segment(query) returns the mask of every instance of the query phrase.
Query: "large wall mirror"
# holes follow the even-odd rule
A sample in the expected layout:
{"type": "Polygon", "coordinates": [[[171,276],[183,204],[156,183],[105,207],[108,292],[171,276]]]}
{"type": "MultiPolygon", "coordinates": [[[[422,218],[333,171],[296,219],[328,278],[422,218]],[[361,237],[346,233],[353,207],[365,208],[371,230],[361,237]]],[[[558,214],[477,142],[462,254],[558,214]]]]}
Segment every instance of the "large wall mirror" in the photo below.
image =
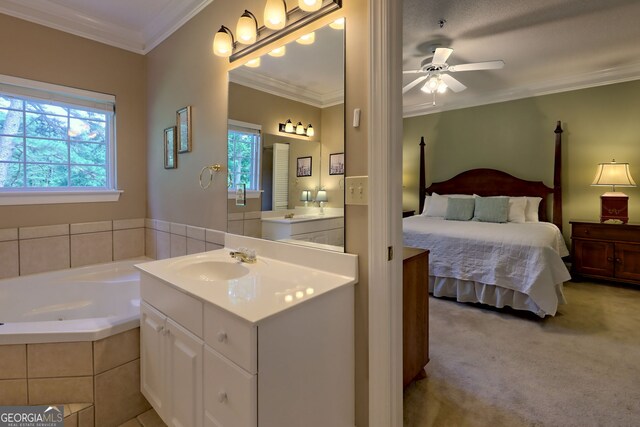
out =
{"type": "Polygon", "coordinates": [[[228,165],[229,187],[227,232],[338,251],[344,250],[344,41],[344,25],[334,23],[319,29],[303,38],[285,45],[276,44],[270,53],[229,72],[229,92],[228,165]]]}

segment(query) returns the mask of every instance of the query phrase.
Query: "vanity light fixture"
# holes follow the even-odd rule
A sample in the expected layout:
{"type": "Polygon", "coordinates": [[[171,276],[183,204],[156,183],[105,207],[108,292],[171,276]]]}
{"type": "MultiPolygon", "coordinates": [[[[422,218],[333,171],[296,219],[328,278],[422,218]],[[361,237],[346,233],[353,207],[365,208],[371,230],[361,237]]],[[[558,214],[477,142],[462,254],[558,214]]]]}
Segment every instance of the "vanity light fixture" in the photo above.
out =
{"type": "Polygon", "coordinates": [[[286,51],[286,46],[283,45],[283,46],[276,48],[269,52],[268,54],[273,57],[281,57],[285,55],[286,51]]]}
{"type": "Polygon", "coordinates": [[[297,39],[296,42],[302,45],[310,45],[314,43],[315,41],[315,32],[311,32],[311,33],[306,34],[297,39]]]}
{"type": "Polygon", "coordinates": [[[298,4],[300,9],[307,12],[314,12],[318,10],[319,10],[322,5],[322,0],[299,0],[298,4]]]}
{"type": "Polygon", "coordinates": [[[330,26],[330,27],[337,30],[343,30],[345,27],[345,19],[346,18],[342,17],[337,19],[328,25],[330,26]]]}
{"type": "Polygon", "coordinates": [[[256,42],[257,38],[258,30],[258,23],[256,18],[254,14],[247,10],[246,9],[239,19],[237,24],[236,31],[238,42],[243,44],[250,45],[256,42]]]}
{"type": "Polygon", "coordinates": [[[244,65],[250,68],[256,68],[260,66],[261,65],[261,61],[260,57],[258,57],[247,61],[244,65]]]}
{"type": "Polygon", "coordinates": [[[279,30],[284,28],[286,24],[287,20],[287,9],[285,0],[267,0],[267,2],[264,11],[264,23],[265,27],[275,30],[279,30]]]}
{"type": "Polygon", "coordinates": [[[311,137],[315,135],[315,130],[310,123],[306,129],[300,120],[295,126],[289,118],[285,123],[279,123],[279,132],[297,135],[298,136],[311,137]]]}
{"type": "Polygon", "coordinates": [[[230,29],[223,25],[214,37],[213,46],[213,50],[215,55],[222,57],[230,57],[233,52],[233,49],[235,42],[233,35],[230,29]]]}
{"type": "MultiPolygon", "coordinates": [[[[290,34],[300,31],[309,24],[341,8],[343,0],[299,0],[298,6],[288,11],[286,5],[286,0],[267,0],[264,12],[264,25],[260,28],[254,14],[247,10],[243,14],[238,21],[236,29],[236,40],[228,28],[223,25],[214,38],[213,46],[214,54],[221,57],[228,57],[230,62],[234,62],[290,34]]],[[[313,43],[314,34],[304,36],[299,42],[313,43]]]]}
{"type": "Polygon", "coordinates": [[[306,132],[301,122],[297,122],[299,123],[296,126],[295,133],[298,135],[306,135],[306,132]]]}
{"type": "Polygon", "coordinates": [[[294,133],[294,128],[292,123],[290,119],[288,119],[284,126],[284,130],[282,130],[282,124],[281,124],[280,128],[281,133],[283,131],[289,133],[294,133]]]}
{"type": "Polygon", "coordinates": [[[311,137],[313,137],[315,134],[315,132],[311,124],[309,124],[306,130],[306,136],[311,137]]]}

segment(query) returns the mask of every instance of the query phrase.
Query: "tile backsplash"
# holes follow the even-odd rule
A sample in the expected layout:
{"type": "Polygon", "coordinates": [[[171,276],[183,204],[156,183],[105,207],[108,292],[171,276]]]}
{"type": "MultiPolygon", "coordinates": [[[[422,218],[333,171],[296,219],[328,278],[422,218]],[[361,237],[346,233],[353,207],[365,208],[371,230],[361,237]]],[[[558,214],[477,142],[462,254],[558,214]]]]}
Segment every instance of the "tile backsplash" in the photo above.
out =
{"type": "Polygon", "coordinates": [[[63,269],[145,256],[155,259],[162,259],[218,249],[224,246],[224,232],[154,219],[135,218],[131,219],[4,229],[0,229],[0,279],[63,269]]]}

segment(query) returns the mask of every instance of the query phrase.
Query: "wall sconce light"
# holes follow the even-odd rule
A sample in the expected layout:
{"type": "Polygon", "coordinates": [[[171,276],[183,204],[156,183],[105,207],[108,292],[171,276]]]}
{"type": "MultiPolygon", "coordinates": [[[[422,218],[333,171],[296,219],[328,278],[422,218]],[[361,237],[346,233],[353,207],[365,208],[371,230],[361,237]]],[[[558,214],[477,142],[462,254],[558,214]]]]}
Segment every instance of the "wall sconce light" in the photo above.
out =
{"type": "Polygon", "coordinates": [[[612,186],[614,191],[604,193],[601,197],[601,222],[610,221],[616,221],[624,223],[628,223],[628,196],[621,192],[616,192],[616,186],[625,187],[636,187],[636,184],[630,174],[628,163],[617,163],[614,158],[611,163],[600,163],[595,177],[592,186],[612,186]]]}
{"type": "Polygon", "coordinates": [[[305,202],[305,207],[309,206],[308,205],[308,201],[312,201],[311,192],[310,190],[303,190],[301,194],[300,200],[305,202]]]}
{"type": "MultiPolygon", "coordinates": [[[[229,57],[230,62],[234,62],[248,55],[265,46],[301,29],[311,23],[342,7],[342,0],[299,0],[298,6],[289,11],[287,10],[285,0],[267,0],[264,12],[264,26],[260,27],[254,14],[246,9],[238,21],[236,29],[237,40],[235,40],[231,31],[223,25],[214,38],[214,54],[221,57],[229,57]],[[239,44],[248,45],[243,47],[239,44]]],[[[313,43],[315,34],[305,36],[307,43],[313,43]]]]}
{"type": "Polygon", "coordinates": [[[317,194],[316,195],[316,200],[319,204],[320,210],[320,215],[324,215],[324,205],[328,200],[327,196],[327,192],[324,190],[318,190],[317,194]]]}
{"type": "Polygon", "coordinates": [[[315,132],[311,124],[309,124],[306,129],[300,121],[294,126],[289,118],[285,123],[279,123],[279,131],[283,133],[296,134],[294,135],[310,137],[315,136],[315,132]]]}

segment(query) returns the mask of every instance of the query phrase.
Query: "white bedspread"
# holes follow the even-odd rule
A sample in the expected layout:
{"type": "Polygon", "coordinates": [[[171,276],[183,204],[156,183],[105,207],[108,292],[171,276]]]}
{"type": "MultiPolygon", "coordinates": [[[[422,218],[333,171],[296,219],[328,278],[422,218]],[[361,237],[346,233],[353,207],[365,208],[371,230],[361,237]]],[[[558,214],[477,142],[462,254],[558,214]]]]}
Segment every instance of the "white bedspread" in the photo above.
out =
{"type": "Polygon", "coordinates": [[[554,224],[544,222],[536,223],[507,223],[501,224],[470,221],[455,221],[419,216],[414,216],[403,219],[404,246],[424,248],[430,250],[429,275],[434,276],[459,279],[493,285],[521,292],[528,296],[543,310],[549,314],[555,314],[558,302],[556,287],[571,278],[561,258],[569,254],[561,233],[554,224]]]}

